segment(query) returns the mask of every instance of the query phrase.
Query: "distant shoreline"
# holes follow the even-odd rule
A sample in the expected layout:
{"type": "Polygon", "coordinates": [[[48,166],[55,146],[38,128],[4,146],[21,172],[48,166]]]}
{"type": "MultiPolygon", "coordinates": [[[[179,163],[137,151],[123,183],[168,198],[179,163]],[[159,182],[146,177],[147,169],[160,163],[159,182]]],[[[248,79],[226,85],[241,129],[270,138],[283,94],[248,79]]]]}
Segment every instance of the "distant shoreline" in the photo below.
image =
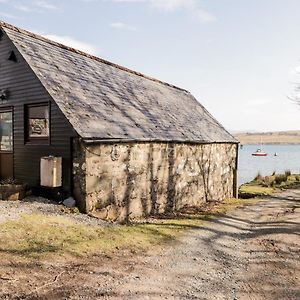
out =
{"type": "MultiPolygon", "coordinates": [[[[271,142],[273,143],[269,142],[271,143],[263,143],[263,145],[300,145],[300,142],[295,143],[285,142],[271,142]]],[[[260,145],[260,142],[250,143],[241,143],[240,141],[240,145],[260,145]]]]}
{"type": "Polygon", "coordinates": [[[281,132],[277,132],[255,133],[240,133],[234,134],[235,137],[241,144],[246,145],[256,145],[261,143],[261,142],[265,145],[300,145],[300,131],[285,131],[281,132]]]}

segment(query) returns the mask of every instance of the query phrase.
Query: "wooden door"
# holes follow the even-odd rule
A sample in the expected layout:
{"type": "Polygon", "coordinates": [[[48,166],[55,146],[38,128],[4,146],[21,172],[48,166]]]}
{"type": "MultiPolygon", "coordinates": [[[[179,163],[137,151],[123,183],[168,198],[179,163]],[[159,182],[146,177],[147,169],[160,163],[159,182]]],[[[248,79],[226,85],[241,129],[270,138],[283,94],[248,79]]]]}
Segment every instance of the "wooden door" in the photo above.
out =
{"type": "Polygon", "coordinates": [[[12,109],[0,109],[0,180],[13,179],[13,116],[12,109]]]}

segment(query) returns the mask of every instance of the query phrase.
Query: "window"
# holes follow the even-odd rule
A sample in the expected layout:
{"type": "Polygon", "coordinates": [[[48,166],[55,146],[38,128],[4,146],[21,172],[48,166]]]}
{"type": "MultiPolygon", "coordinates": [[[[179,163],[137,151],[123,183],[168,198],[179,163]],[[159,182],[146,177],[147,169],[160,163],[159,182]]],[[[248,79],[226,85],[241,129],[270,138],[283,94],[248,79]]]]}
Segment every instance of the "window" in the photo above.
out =
{"type": "Polygon", "coordinates": [[[48,143],[49,141],[49,105],[47,104],[41,104],[37,105],[27,105],[26,108],[26,141],[29,142],[35,142],[48,143]]]}
{"type": "Polygon", "coordinates": [[[1,111],[0,114],[0,151],[6,151],[10,152],[13,151],[13,136],[12,117],[12,112],[10,111],[1,111]]]}

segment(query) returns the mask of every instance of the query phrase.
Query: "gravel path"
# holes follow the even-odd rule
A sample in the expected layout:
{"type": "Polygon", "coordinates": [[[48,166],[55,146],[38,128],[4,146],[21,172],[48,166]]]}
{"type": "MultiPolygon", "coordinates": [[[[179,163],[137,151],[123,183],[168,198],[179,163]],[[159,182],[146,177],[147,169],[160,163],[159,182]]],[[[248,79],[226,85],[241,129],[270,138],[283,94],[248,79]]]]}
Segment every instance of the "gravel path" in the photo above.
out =
{"type": "Polygon", "coordinates": [[[77,213],[72,212],[72,209],[69,209],[62,205],[50,200],[40,197],[30,196],[21,201],[4,201],[0,200],[0,223],[10,220],[14,220],[19,219],[21,215],[26,214],[42,214],[50,216],[62,216],[78,223],[90,225],[105,225],[109,223],[89,216],[85,214],[77,213]]]}
{"type": "Polygon", "coordinates": [[[223,217],[209,221],[203,227],[193,228],[177,245],[156,255],[145,256],[137,265],[133,271],[108,299],[142,299],[273,299],[300,299],[300,190],[286,192],[251,206],[238,209],[223,217]]]}

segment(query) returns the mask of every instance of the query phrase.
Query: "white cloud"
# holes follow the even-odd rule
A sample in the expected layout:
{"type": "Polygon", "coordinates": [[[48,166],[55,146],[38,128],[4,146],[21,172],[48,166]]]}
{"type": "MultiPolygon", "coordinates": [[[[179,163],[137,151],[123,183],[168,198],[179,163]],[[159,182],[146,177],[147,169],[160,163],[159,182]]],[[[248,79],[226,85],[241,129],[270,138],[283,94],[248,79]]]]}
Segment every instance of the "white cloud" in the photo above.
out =
{"type": "Polygon", "coordinates": [[[149,1],[153,6],[158,8],[161,9],[171,11],[178,9],[184,8],[188,8],[188,9],[193,6],[197,6],[195,1],[193,0],[149,0],[149,1]]]}
{"type": "MultiPolygon", "coordinates": [[[[148,2],[150,0],[103,0],[105,1],[118,2],[122,2],[124,3],[129,2],[127,3],[134,2],[140,2],[140,3],[144,2],[148,2]]],[[[83,0],[86,1],[93,1],[91,0],[83,0]]],[[[93,0],[95,1],[97,0],[93,0]]]]}
{"type": "Polygon", "coordinates": [[[211,23],[216,21],[216,17],[210,13],[204,10],[200,9],[196,9],[193,13],[196,19],[200,21],[202,23],[211,23]]]}
{"type": "Polygon", "coordinates": [[[26,12],[30,12],[35,11],[34,9],[28,6],[20,4],[18,4],[13,7],[21,11],[26,12]]]}
{"type": "Polygon", "coordinates": [[[137,28],[131,25],[121,22],[114,22],[110,24],[110,27],[117,29],[120,29],[132,31],[136,31],[137,29],[137,28]]]}
{"type": "Polygon", "coordinates": [[[47,10],[57,10],[61,9],[59,7],[52,4],[46,1],[42,0],[37,0],[36,2],[35,0],[33,4],[37,7],[47,10]]]}
{"type": "Polygon", "coordinates": [[[96,55],[98,51],[97,47],[94,46],[94,45],[84,42],[80,41],[68,36],[63,36],[48,34],[41,34],[46,38],[52,40],[65,45],[82,51],[93,55],[96,55]]]}
{"type": "Polygon", "coordinates": [[[22,19],[16,16],[11,14],[5,13],[0,12],[0,16],[4,18],[18,20],[22,19]]]}
{"type": "Polygon", "coordinates": [[[152,7],[158,9],[162,11],[171,12],[178,10],[183,10],[187,12],[191,15],[196,19],[202,23],[210,23],[216,21],[216,17],[202,8],[201,8],[199,0],[104,0],[119,3],[146,3],[152,7]]]}
{"type": "Polygon", "coordinates": [[[52,4],[44,0],[37,0],[30,2],[28,1],[26,4],[22,3],[18,3],[14,5],[14,8],[24,12],[30,13],[31,12],[36,12],[41,13],[47,11],[60,11],[61,9],[60,7],[52,4]]]}

